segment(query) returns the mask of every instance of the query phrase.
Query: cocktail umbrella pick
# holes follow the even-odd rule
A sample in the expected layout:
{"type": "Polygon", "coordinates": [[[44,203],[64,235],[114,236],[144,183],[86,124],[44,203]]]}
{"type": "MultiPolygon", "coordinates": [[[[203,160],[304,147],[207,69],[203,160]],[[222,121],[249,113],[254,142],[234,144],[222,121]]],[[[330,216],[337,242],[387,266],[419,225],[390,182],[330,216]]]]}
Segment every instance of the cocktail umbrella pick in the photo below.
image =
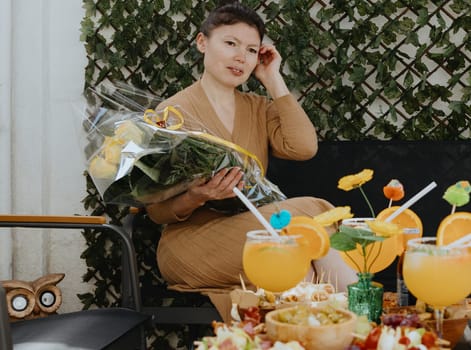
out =
{"type": "Polygon", "coordinates": [[[452,209],[451,213],[453,214],[457,207],[463,206],[469,203],[470,199],[471,186],[468,181],[458,181],[457,183],[447,188],[443,196],[443,197],[448,203],[452,205],[452,209]]]}

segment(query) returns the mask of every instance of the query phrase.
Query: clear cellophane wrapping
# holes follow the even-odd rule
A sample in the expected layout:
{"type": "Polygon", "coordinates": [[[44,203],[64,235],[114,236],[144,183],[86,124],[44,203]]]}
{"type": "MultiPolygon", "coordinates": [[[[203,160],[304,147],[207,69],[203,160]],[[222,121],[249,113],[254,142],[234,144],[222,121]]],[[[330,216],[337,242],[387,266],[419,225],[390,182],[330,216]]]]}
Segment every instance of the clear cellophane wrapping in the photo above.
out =
{"type": "MultiPolygon", "coordinates": [[[[87,101],[82,124],[86,133],[85,144],[86,168],[96,187],[105,202],[139,207],[162,201],[184,192],[193,182],[208,179],[218,171],[227,167],[240,167],[244,173],[244,187],[242,191],[254,205],[258,206],[285,199],[285,195],[264,176],[262,166],[256,156],[239,146],[217,137],[200,125],[196,124],[188,113],[176,106],[169,106],[162,110],[152,110],[161,101],[151,94],[135,88],[125,83],[113,84],[107,82],[87,91],[87,101]]],[[[237,197],[223,200],[209,202],[205,204],[213,209],[231,213],[247,210],[237,197]]]]}

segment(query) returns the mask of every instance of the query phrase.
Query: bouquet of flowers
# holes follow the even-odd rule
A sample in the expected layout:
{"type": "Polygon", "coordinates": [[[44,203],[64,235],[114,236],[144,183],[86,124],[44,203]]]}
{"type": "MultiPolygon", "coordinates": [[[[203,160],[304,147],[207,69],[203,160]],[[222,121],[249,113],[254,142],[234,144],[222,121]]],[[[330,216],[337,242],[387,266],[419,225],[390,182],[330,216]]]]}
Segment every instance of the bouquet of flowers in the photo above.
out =
{"type": "MultiPolygon", "coordinates": [[[[241,147],[215,136],[193,121],[190,115],[176,106],[169,106],[159,112],[149,108],[158,105],[158,99],[150,94],[123,83],[119,84],[102,84],[89,91],[87,107],[83,126],[87,133],[85,150],[87,171],[105,202],[135,206],[140,206],[165,200],[186,190],[193,182],[208,179],[217,171],[226,167],[240,167],[244,173],[244,187],[243,192],[253,204],[257,206],[281,200],[286,198],[279,188],[264,177],[263,169],[257,157],[241,147]]],[[[233,213],[245,210],[245,206],[236,198],[206,203],[213,209],[233,213]]]]}

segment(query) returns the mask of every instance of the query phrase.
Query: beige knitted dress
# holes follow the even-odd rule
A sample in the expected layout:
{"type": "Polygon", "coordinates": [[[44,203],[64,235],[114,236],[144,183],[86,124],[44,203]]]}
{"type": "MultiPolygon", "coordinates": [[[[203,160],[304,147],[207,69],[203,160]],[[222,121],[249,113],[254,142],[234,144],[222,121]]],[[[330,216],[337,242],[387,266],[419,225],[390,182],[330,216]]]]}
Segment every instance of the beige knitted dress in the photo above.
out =
{"type": "MultiPolygon", "coordinates": [[[[186,218],[179,218],[170,209],[168,201],[159,204],[157,222],[167,224],[158,245],[157,256],[158,265],[162,274],[172,289],[183,291],[197,291],[207,293],[225,321],[229,320],[231,303],[227,292],[240,286],[239,274],[243,275],[242,262],[242,253],[246,231],[263,228],[250,211],[230,216],[202,207],[186,218]]],[[[256,155],[266,169],[270,152],[277,157],[296,160],[305,160],[311,158],[317,150],[317,141],[315,129],[305,113],[293,96],[289,95],[271,101],[259,95],[236,92],[236,112],[234,128],[232,135],[226,129],[214,111],[199,82],[196,83],[163,102],[159,108],[169,105],[178,106],[184,110],[186,119],[191,118],[191,125],[204,125],[207,132],[237,144],[256,155]]],[[[314,216],[333,207],[326,200],[310,197],[297,197],[278,203],[279,207],[290,211],[293,216],[298,215],[314,216]]],[[[346,266],[330,266],[333,260],[336,265],[343,263],[335,257],[333,252],[319,262],[323,269],[343,270],[346,266]]],[[[273,203],[259,208],[267,219],[277,210],[273,203]]],[[[346,280],[354,279],[353,275],[347,271],[346,280]]],[[[293,182],[296,177],[293,173],[293,182]]]]}

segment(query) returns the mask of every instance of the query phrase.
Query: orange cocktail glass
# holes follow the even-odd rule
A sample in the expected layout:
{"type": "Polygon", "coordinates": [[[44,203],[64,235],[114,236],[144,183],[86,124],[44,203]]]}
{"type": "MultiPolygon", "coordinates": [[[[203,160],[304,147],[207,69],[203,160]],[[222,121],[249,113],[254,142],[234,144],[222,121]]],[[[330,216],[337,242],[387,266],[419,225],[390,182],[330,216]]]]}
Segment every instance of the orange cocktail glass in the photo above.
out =
{"type": "Polygon", "coordinates": [[[263,229],[248,232],[243,252],[243,265],[244,271],[249,280],[256,286],[265,290],[276,293],[282,292],[294,287],[305,277],[309,269],[310,263],[310,257],[308,247],[297,242],[298,236],[291,235],[275,237],[263,229]]]}
{"type": "Polygon", "coordinates": [[[425,238],[412,239],[408,241],[407,249],[405,253],[403,269],[404,280],[407,287],[412,294],[417,298],[433,307],[435,311],[437,333],[441,338],[443,327],[443,316],[445,307],[460,302],[471,293],[471,250],[469,246],[449,247],[436,245],[436,237],[423,237],[425,238]]]}

